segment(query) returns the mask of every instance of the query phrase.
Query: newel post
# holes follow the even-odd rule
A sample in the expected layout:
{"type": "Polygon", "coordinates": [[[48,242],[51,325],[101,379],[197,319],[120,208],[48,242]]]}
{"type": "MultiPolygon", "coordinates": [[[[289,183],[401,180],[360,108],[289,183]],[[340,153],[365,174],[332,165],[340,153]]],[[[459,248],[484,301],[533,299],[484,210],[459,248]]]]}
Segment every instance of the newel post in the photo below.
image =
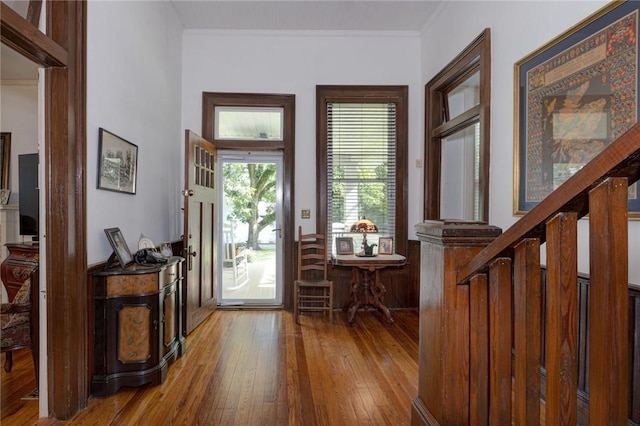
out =
{"type": "Polygon", "coordinates": [[[456,278],[457,269],[469,261],[502,232],[500,228],[476,222],[446,221],[426,221],[415,226],[416,235],[421,242],[420,291],[419,368],[418,393],[412,404],[412,425],[469,425],[470,385],[469,369],[470,357],[469,349],[470,341],[470,293],[468,285],[457,285],[456,278]]]}

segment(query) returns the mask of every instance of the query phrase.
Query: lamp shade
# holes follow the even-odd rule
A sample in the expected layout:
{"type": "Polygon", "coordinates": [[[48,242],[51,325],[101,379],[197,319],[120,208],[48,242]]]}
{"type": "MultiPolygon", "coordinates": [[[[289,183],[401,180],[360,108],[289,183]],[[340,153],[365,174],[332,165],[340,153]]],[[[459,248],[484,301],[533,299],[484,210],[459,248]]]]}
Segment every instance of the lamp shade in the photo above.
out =
{"type": "Polygon", "coordinates": [[[354,223],[351,227],[350,233],[351,232],[370,233],[374,233],[378,232],[378,228],[374,223],[367,219],[363,217],[363,218],[354,223]]]}

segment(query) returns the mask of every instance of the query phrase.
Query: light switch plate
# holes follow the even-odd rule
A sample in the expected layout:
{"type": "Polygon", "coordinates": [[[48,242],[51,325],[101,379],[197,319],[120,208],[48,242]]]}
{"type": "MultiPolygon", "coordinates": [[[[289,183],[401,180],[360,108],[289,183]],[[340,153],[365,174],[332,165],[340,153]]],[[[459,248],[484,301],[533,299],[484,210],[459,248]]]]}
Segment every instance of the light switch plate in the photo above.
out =
{"type": "Polygon", "coordinates": [[[304,219],[310,219],[310,209],[302,209],[301,212],[301,218],[304,219]]]}

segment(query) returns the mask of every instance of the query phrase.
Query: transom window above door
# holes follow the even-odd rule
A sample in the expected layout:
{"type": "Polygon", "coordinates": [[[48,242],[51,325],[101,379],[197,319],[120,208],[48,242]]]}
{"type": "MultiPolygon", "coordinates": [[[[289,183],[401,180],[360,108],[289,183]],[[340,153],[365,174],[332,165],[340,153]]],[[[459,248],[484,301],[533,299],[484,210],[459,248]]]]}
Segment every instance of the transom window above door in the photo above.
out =
{"type": "Polygon", "coordinates": [[[284,114],[284,109],[276,107],[245,107],[223,106],[215,106],[215,123],[214,136],[216,140],[268,140],[283,141],[284,114]]]}
{"type": "Polygon", "coordinates": [[[203,125],[202,134],[204,138],[213,142],[217,149],[264,150],[291,150],[291,156],[294,152],[295,108],[295,96],[282,94],[228,93],[220,92],[203,92],[203,125]]]}

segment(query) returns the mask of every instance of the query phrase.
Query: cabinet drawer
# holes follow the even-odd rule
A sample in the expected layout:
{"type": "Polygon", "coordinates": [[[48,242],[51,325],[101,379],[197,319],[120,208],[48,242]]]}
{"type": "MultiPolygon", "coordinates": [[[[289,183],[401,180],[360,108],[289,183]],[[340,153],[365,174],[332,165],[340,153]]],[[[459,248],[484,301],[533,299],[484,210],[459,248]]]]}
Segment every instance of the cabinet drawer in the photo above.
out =
{"type": "Polygon", "coordinates": [[[151,293],[159,291],[158,273],[150,273],[148,274],[118,275],[109,276],[107,279],[107,296],[126,295],[135,295],[151,293]]]}
{"type": "Polygon", "coordinates": [[[180,262],[171,264],[170,264],[160,272],[160,288],[161,288],[174,282],[181,277],[181,273],[180,262]]]}

